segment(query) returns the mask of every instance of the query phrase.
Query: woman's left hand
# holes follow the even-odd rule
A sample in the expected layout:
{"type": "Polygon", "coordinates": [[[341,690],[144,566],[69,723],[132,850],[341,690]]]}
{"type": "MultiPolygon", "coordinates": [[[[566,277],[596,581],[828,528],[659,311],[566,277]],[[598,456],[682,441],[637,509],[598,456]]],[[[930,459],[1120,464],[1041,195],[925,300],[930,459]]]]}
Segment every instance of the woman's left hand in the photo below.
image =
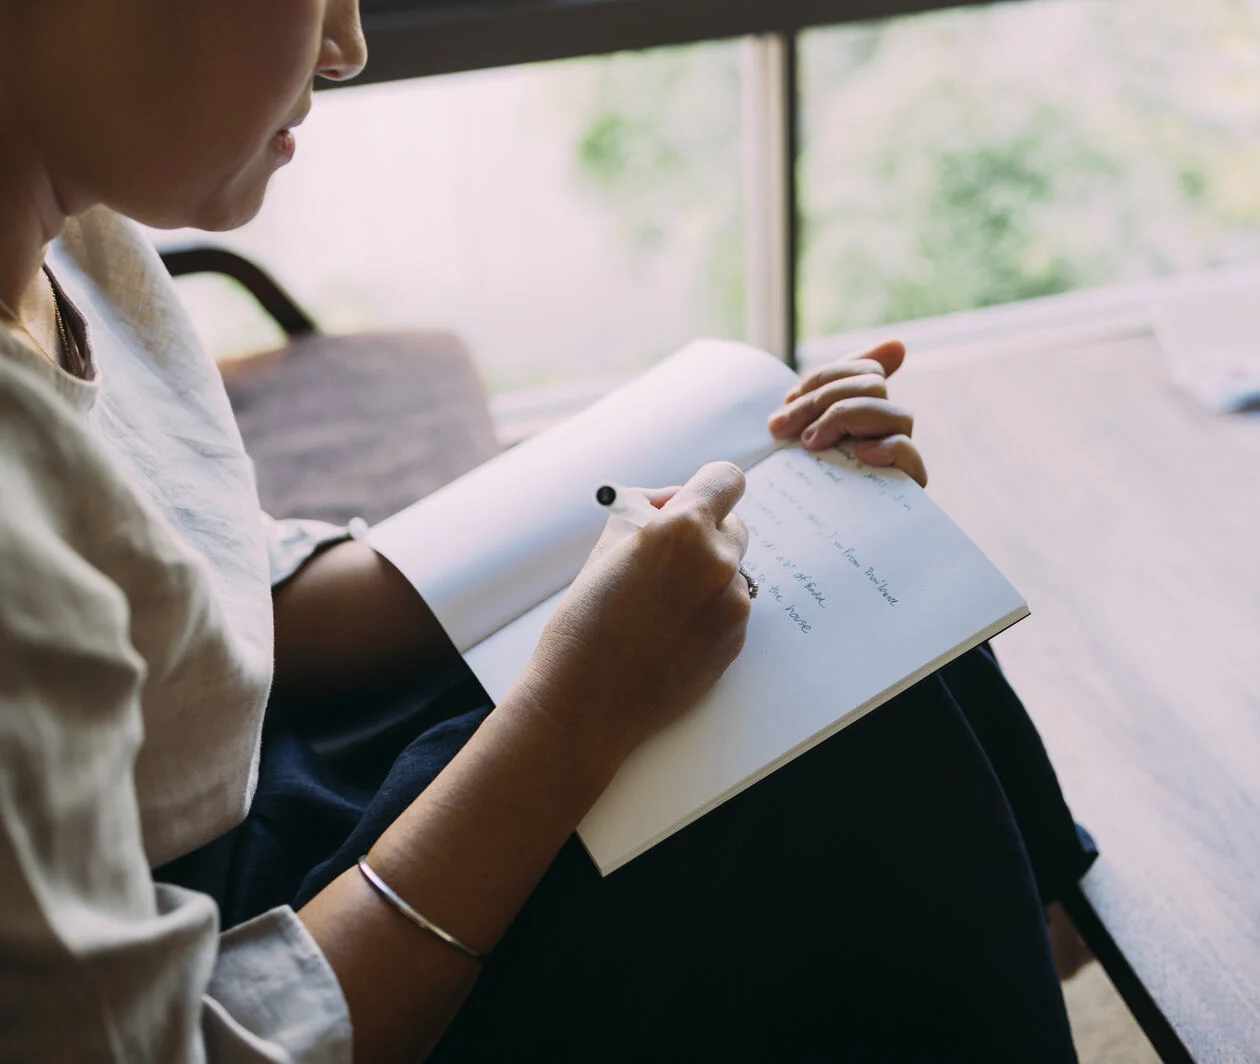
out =
{"type": "Polygon", "coordinates": [[[906,351],[902,343],[892,340],[870,350],[842,358],[811,373],[785,397],[784,405],[771,415],[768,428],[776,438],[789,439],[799,435],[806,449],[816,451],[828,448],[847,437],[854,437],[856,456],[873,466],[900,468],[924,487],[928,479],[923,459],[910,438],[913,428],[913,416],[908,410],[888,400],[886,381],[903,363],[906,351]]]}

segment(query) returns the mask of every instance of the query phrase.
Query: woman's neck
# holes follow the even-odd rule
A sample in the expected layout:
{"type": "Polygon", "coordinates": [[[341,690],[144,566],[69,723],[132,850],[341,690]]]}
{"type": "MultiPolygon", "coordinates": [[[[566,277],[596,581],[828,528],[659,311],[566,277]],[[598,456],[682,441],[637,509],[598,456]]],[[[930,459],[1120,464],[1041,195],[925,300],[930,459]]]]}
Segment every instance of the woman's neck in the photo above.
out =
{"type": "Polygon", "coordinates": [[[20,312],[25,304],[42,291],[39,274],[47,246],[65,227],[68,215],[61,203],[49,168],[37,146],[37,142],[7,86],[0,80],[0,140],[4,161],[0,169],[0,302],[20,312]]]}

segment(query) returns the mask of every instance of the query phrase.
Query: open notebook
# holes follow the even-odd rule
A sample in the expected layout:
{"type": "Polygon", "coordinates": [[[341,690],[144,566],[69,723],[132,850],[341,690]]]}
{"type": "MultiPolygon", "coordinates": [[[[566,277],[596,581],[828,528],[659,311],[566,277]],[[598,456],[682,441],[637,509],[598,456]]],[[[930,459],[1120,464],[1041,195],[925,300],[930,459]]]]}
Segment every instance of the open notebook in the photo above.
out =
{"type": "Polygon", "coordinates": [[[780,360],[744,345],[702,339],[572,419],[515,448],[371,530],[370,540],[420,591],[492,698],[500,701],[527,664],[550,614],[601,534],[607,514],[594,503],[594,488],[607,481],[650,486],[682,483],[707,460],[730,459],[748,471],[748,488],[737,512],[750,528],[746,567],[759,581],[744,651],[701,704],[636,750],[579,827],[579,836],[605,875],[966,651],[1028,614],[1027,606],[1007,580],[912,480],[899,472],[869,468],[844,447],[820,454],[775,444],[765,422],[797,378],[780,360]]]}

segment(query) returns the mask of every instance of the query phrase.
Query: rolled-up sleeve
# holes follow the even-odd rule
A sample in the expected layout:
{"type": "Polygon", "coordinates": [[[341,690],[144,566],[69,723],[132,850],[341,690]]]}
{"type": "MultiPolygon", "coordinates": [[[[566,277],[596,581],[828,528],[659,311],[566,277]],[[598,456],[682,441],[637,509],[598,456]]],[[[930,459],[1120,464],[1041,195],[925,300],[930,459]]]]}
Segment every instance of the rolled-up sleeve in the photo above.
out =
{"type": "Polygon", "coordinates": [[[228,932],[219,939],[219,954],[205,999],[202,1025],[210,1060],[232,1061],[255,1058],[241,1055],[240,1046],[248,1045],[257,1032],[264,1032],[273,1045],[283,1047],[285,1055],[275,1058],[263,1055],[257,1059],[337,1064],[350,1058],[350,1024],[345,1002],[338,982],[321,951],[292,909],[286,906],[272,910],[228,932]]]}
{"type": "Polygon", "coordinates": [[[351,1023],[335,974],[296,915],[286,906],[220,936],[216,904],[206,895],[154,883],[146,857],[133,769],[144,739],[141,699],[148,667],[131,642],[133,604],[115,583],[60,536],[76,504],[42,498],[39,485],[0,453],[0,878],[0,1062],[278,1062],[332,1064],[351,1059],[351,1023]]]}
{"type": "Polygon", "coordinates": [[[351,538],[364,538],[368,530],[366,523],[357,517],[347,527],[311,519],[276,519],[264,514],[263,519],[267,545],[272,587],[277,587],[293,576],[302,565],[317,552],[327,547],[351,538]]]}

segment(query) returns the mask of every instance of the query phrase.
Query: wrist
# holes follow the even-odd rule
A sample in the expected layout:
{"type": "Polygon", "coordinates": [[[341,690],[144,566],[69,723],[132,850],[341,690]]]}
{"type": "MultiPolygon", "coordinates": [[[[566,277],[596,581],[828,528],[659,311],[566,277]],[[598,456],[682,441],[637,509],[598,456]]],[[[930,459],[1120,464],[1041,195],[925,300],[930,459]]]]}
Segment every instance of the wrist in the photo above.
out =
{"type": "Polygon", "coordinates": [[[600,725],[599,714],[592,713],[588,699],[564,693],[528,672],[521,677],[497,710],[547,736],[576,775],[597,782],[601,794],[635,745],[600,725]]]}

